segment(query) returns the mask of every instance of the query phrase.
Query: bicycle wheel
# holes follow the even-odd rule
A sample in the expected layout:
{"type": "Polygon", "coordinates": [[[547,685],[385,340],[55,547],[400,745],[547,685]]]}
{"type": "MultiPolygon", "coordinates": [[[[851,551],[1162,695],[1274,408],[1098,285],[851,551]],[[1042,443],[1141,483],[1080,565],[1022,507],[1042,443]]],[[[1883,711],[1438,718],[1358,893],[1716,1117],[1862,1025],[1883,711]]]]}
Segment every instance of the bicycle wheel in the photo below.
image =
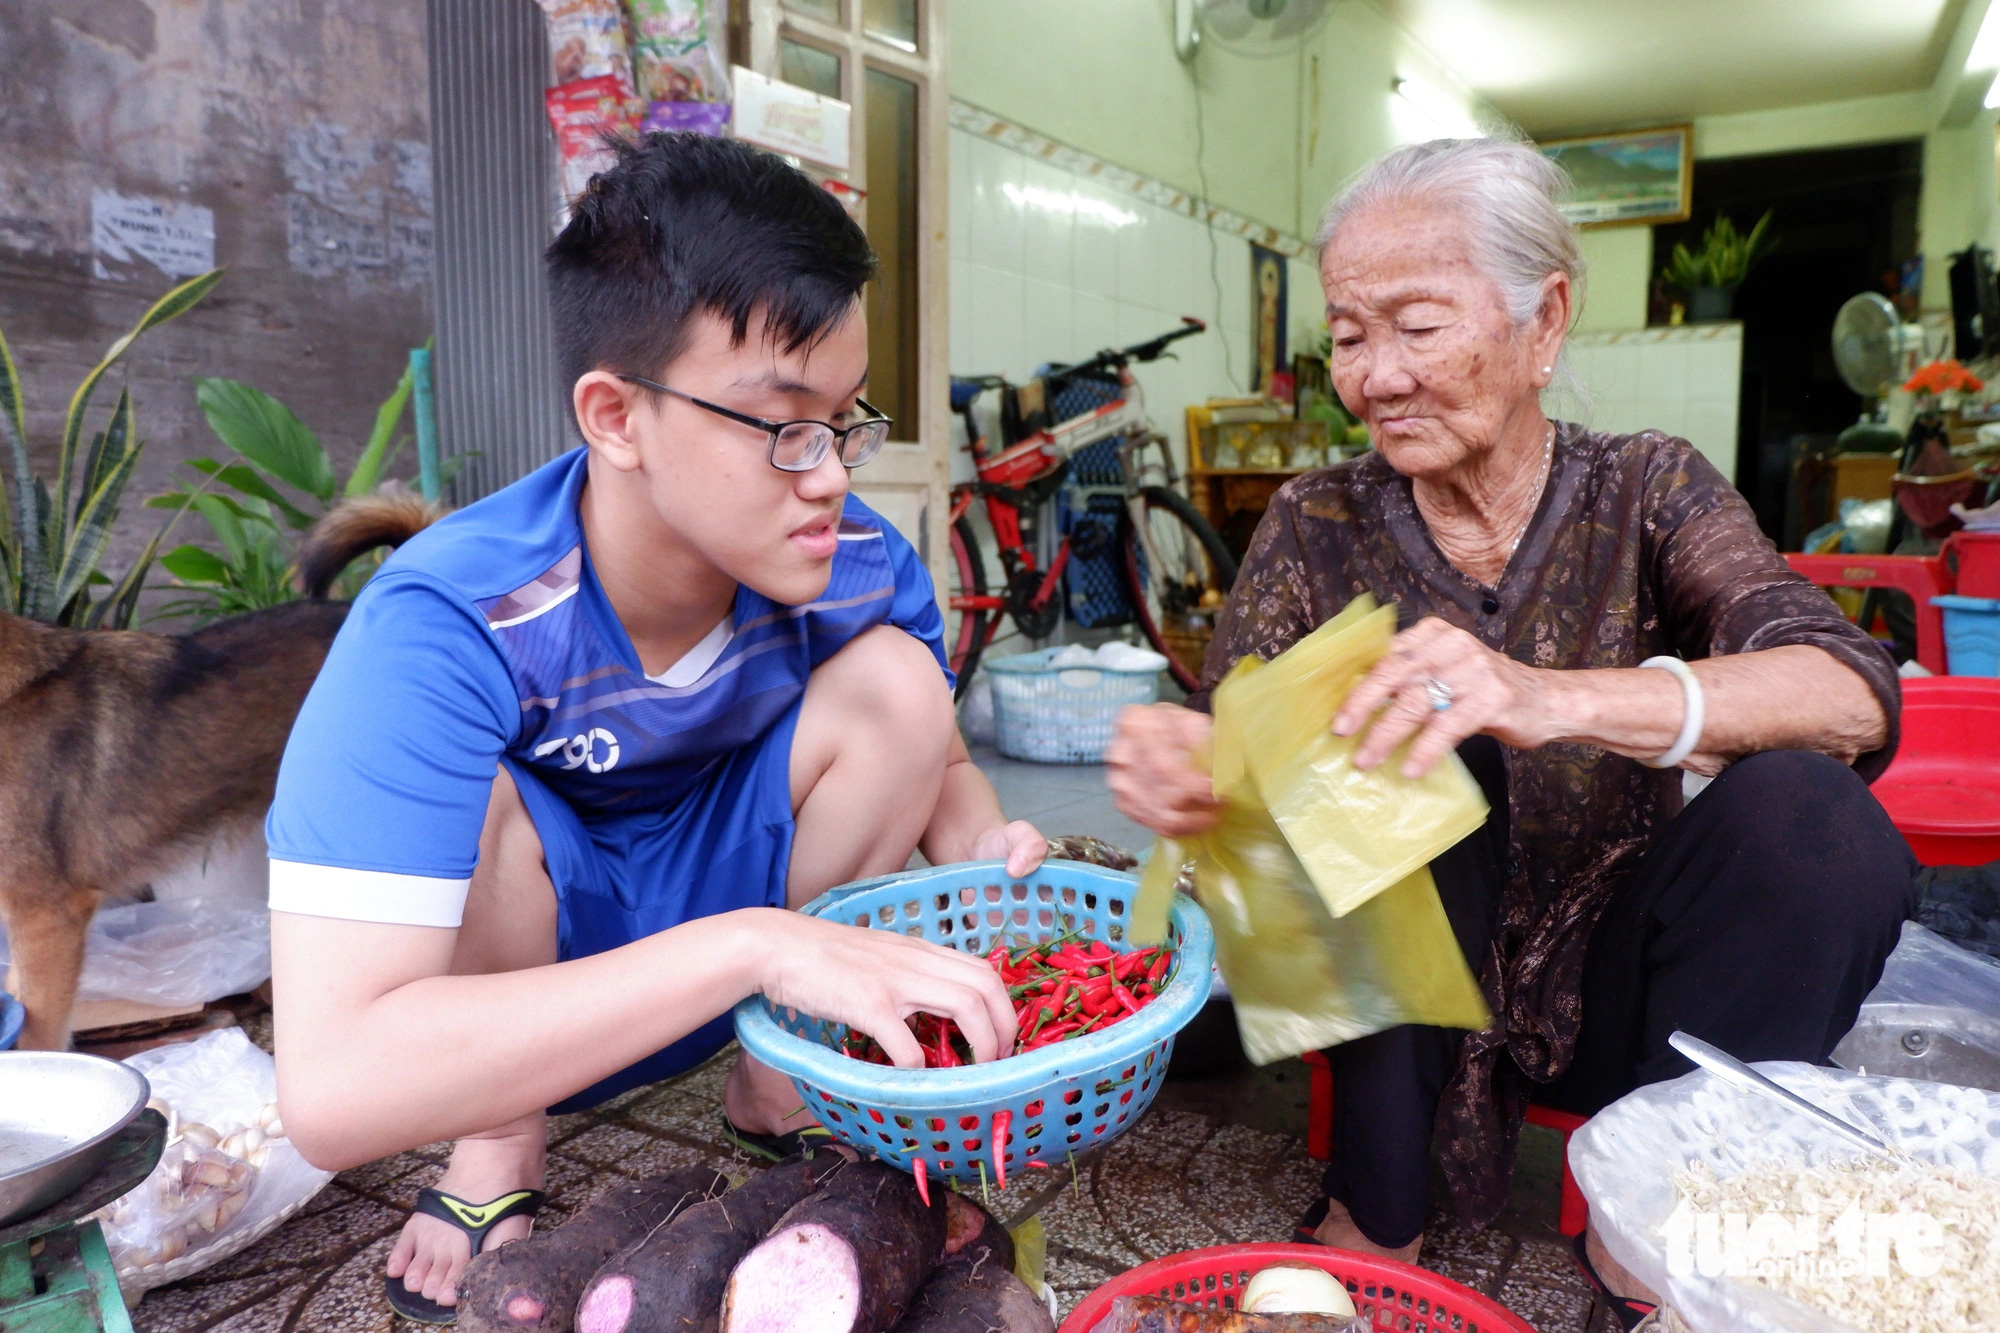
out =
{"type": "MultiPolygon", "coordinates": [[[[978,608],[954,608],[948,604],[946,609],[945,644],[951,668],[956,675],[955,700],[961,699],[968,688],[985,646],[992,624],[991,612],[978,608]]],[[[961,515],[952,525],[950,540],[954,586],[947,591],[952,601],[968,597],[984,598],[987,592],[982,556],[970,521],[961,515]]]]}
{"type": "Polygon", "coordinates": [[[1170,671],[1183,688],[1191,691],[1198,687],[1201,669],[1220,604],[1234,582],[1238,566],[1223,540],[1185,497],[1168,487],[1148,486],[1139,493],[1146,528],[1143,535],[1134,526],[1129,509],[1122,534],[1123,568],[1138,622],[1152,645],[1168,659],[1170,671]]]}

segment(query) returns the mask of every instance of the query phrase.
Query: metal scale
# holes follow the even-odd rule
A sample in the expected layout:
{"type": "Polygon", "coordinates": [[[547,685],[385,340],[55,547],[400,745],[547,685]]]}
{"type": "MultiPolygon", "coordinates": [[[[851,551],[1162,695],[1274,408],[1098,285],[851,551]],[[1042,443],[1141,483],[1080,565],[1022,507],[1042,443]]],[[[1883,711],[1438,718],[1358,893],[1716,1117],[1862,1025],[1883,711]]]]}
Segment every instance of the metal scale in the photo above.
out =
{"type": "MultiPolygon", "coordinates": [[[[99,1223],[87,1215],[141,1184],[160,1159],[166,1138],[167,1122],[157,1111],[143,1110],[110,1137],[108,1154],[79,1184],[37,1212],[0,1227],[0,1333],[134,1333],[99,1223]]],[[[103,1141],[78,1145],[75,1156],[104,1149],[103,1141]]],[[[0,1055],[0,1080],[9,1077],[8,1056],[0,1055]]]]}

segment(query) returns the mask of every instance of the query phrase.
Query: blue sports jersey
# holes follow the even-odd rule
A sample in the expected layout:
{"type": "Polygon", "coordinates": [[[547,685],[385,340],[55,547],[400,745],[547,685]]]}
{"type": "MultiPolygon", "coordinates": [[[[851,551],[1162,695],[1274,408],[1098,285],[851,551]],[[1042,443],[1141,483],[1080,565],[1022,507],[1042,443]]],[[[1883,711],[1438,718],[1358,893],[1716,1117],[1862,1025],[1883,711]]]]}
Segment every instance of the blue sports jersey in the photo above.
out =
{"type": "Polygon", "coordinates": [[[868,628],[894,624],[927,644],[943,668],[942,621],[931,579],[907,540],[854,496],[847,497],[828,588],[810,605],[786,606],[739,587],[727,642],[695,680],[673,684],[646,675],[593,572],[578,513],[588,451],[579,448],[417,535],[390,558],[359,595],[291,732],[266,829],[273,864],[272,906],[281,911],[427,925],[457,925],[500,760],[529,772],[587,821],[652,816],[675,809],[725,758],[758,740],[799,701],[811,671],[868,628]]]}

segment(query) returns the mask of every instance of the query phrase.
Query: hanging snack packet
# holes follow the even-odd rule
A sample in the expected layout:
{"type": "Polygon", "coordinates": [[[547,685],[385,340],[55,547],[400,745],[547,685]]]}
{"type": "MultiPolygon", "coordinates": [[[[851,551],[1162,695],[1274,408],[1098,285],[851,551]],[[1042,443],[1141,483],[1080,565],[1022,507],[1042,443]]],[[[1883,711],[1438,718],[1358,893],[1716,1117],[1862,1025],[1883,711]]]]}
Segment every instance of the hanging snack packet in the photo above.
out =
{"type": "Polygon", "coordinates": [[[730,96],[726,62],[715,35],[707,0],[628,0],[633,34],[633,53],[640,95],[648,102],[727,102],[730,96]]]}
{"type": "Polygon", "coordinates": [[[629,105],[615,77],[607,75],[573,82],[545,90],[545,104],[556,138],[561,165],[561,185],[565,201],[575,200],[595,175],[613,165],[615,157],[602,141],[606,133],[629,135],[634,129],[629,113],[629,105]]]}
{"type": "Polygon", "coordinates": [[[633,96],[634,82],[632,66],[627,48],[619,0],[537,0],[546,16],[554,84],[563,85],[606,76],[617,79],[623,95],[628,100],[633,96]]]}
{"type": "Polygon", "coordinates": [[[1245,657],[1214,692],[1214,783],[1224,806],[1219,824],[1201,835],[1156,843],[1133,908],[1132,938],[1141,943],[1164,938],[1168,905],[1184,864],[1193,863],[1195,888],[1216,932],[1217,962],[1234,1000],[1242,1042],[1259,1065],[1410,1023],[1478,1029],[1490,1016],[1438,897],[1427,861],[1483,822],[1487,808],[1480,790],[1453,755],[1441,766],[1447,777],[1431,786],[1401,778],[1396,757],[1363,774],[1350,765],[1354,741],[1330,736],[1330,720],[1348,691],[1386,650],[1394,616],[1365,597],[1270,664],[1245,657]]]}

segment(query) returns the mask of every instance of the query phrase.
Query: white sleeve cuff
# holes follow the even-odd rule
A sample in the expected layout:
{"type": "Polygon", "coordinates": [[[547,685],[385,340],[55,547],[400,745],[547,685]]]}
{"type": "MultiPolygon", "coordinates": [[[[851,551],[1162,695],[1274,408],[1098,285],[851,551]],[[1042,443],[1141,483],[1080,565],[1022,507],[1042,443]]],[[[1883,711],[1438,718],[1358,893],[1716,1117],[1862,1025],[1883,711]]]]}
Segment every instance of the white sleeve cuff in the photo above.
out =
{"type": "Polygon", "coordinates": [[[450,879],[338,867],[271,858],[269,902],[270,910],[305,915],[392,924],[456,928],[460,925],[471,878],[450,879]]]}

